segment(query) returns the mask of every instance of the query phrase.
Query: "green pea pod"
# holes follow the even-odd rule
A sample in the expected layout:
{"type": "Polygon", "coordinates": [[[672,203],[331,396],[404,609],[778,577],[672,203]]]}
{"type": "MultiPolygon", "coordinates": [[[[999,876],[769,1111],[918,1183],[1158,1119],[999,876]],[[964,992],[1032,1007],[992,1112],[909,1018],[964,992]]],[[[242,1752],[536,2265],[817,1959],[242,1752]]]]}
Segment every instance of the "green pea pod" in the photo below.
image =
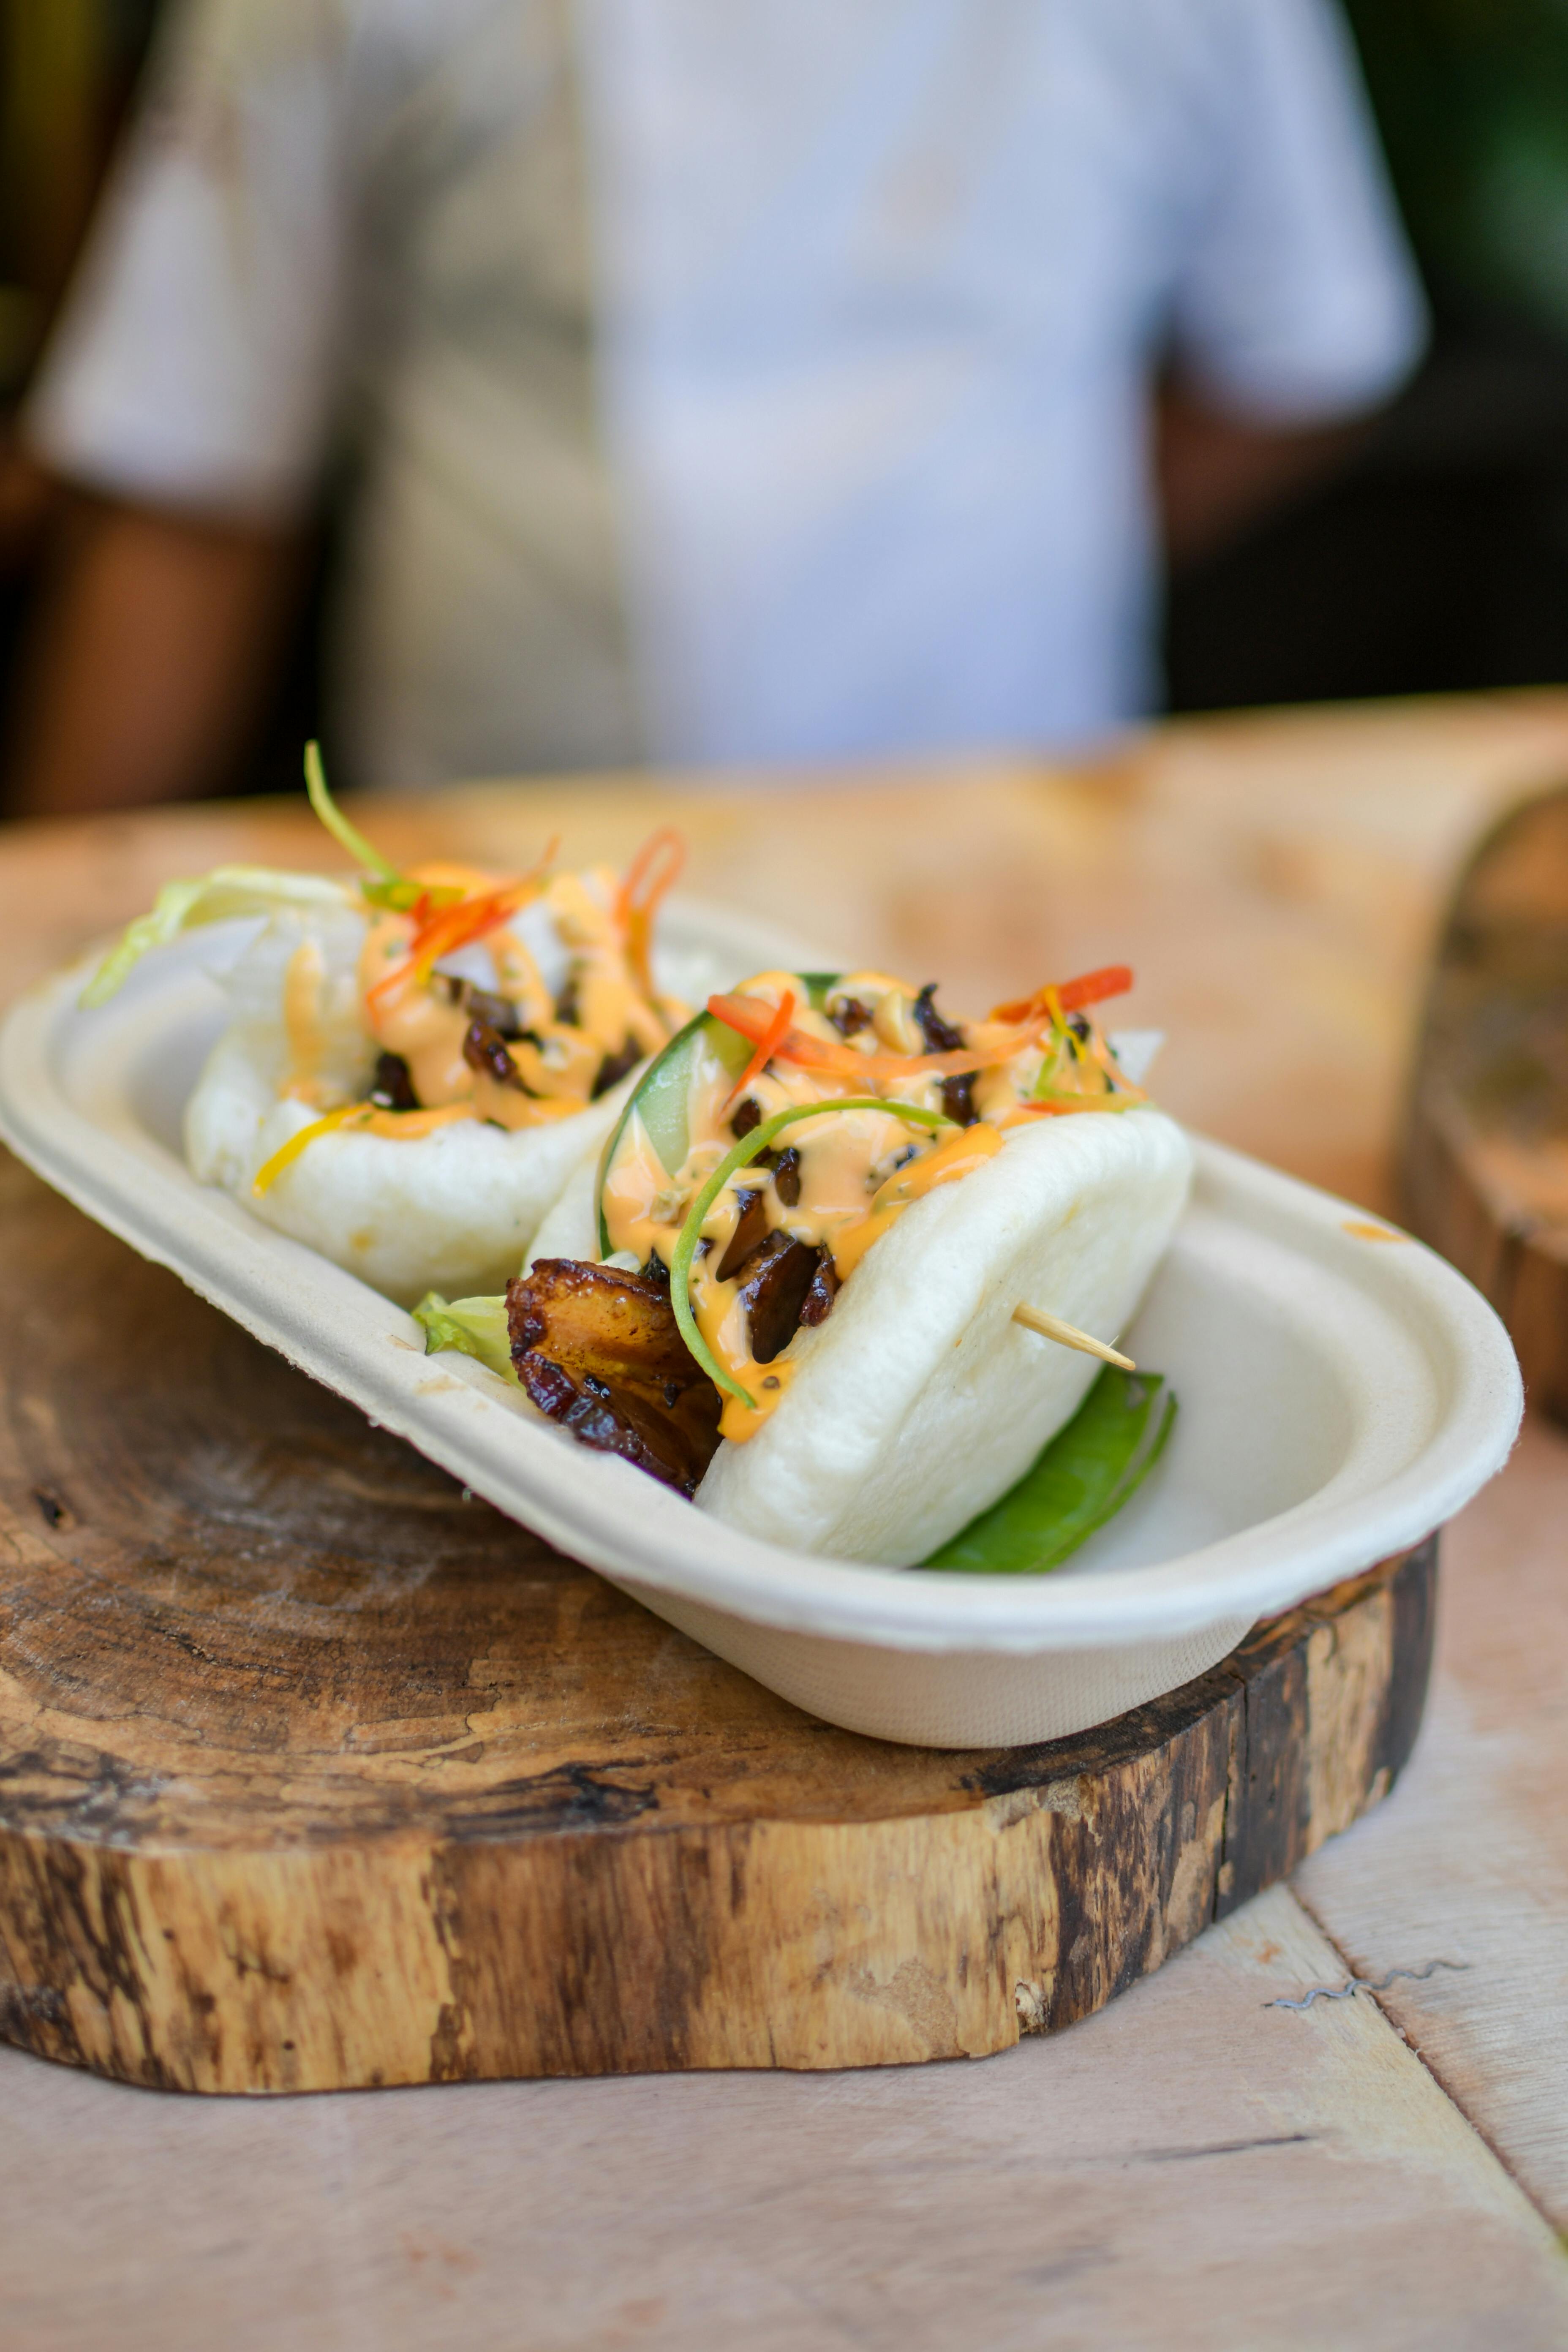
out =
{"type": "Polygon", "coordinates": [[[1160,1375],[1128,1372],[1109,1365],[1098,1377],[1076,1414],[1046,1445],[1033,1465],[1007,1494],[921,1564],[927,1570],[992,1574],[1045,1573],[1056,1568],[1126,1505],[1159,1459],[1167,1443],[1178,1407],[1160,1375]]]}
{"type": "Polygon", "coordinates": [[[868,1109],[886,1112],[906,1123],[932,1129],[955,1124],[950,1118],[912,1105],[874,1097],[843,1097],[789,1107],[763,1120],[727,1152],[700,1189],[681,1228],[670,1266],[670,1297],[676,1318],[689,1351],[717,1385],[751,1408],[755,1400],[717,1363],[701,1334],[689,1303],[689,1273],[704,1219],[730,1177],[756,1159],[788,1127],[802,1120],[836,1112],[868,1109]]]}

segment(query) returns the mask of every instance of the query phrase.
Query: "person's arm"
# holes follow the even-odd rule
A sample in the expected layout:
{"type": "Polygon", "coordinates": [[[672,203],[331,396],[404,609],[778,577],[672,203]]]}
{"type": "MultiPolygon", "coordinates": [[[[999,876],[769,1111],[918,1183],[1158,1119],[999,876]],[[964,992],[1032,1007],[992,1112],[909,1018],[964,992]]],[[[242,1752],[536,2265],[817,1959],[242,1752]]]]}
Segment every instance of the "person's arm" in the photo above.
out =
{"type": "Polygon", "coordinates": [[[10,813],[33,814],[101,810],[205,793],[230,781],[253,730],[298,585],[298,541],[284,534],[186,520],[129,505],[83,499],[68,520],[58,576],[45,599],[20,680],[6,797],[10,813]]]}
{"type": "Polygon", "coordinates": [[[1425,341],[1425,306],[1384,173],[1348,32],[1331,0],[1215,0],[1204,13],[1209,47],[1181,120],[1194,158],[1189,199],[1194,229],[1183,256],[1166,328],[1170,362],[1156,425],[1155,455],[1170,557],[1177,563],[1200,557],[1348,453],[1414,369],[1425,341]]]}
{"type": "Polygon", "coordinates": [[[1369,420],[1296,427],[1253,423],[1228,413],[1177,380],[1167,380],[1158,390],[1155,425],[1155,469],[1166,561],[1175,569],[1210,555],[1312,481],[1335,470],[1367,435],[1369,420]]]}
{"type": "Polygon", "coordinates": [[[9,777],[13,799],[32,809],[105,807],[211,790],[233,773],[271,671],[331,436],[351,320],[357,154],[353,83],[360,9],[322,8],[318,0],[188,0],[166,13],[145,91],[21,421],[26,446],[56,480],[76,487],[14,716],[9,777]]]}

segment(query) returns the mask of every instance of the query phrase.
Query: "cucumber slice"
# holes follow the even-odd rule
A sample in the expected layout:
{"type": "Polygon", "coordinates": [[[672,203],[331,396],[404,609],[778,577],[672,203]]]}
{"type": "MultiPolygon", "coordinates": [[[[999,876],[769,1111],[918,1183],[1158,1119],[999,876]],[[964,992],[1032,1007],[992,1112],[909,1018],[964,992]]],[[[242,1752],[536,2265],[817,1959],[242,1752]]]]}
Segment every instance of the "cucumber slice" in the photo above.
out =
{"type": "MultiPolygon", "coordinates": [[[[611,1243],[603,1210],[604,1186],[636,1115],[666,1172],[673,1177],[683,1165],[690,1147],[689,1104],[692,1087],[705,1053],[711,1054],[732,1077],[738,1079],[746,1067],[753,1050],[752,1043],[706,1012],[698,1013],[657,1056],[630,1097],[602,1155],[595,1192],[595,1213],[602,1257],[610,1255],[611,1243]]],[[[841,974],[818,972],[797,974],[810,1005],[820,1012],[841,974]]]]}
{"type": "Polygon", "coordinates": [[[635,1118],[638,1118],[667,1173],[673,1177],[683,1165],[689,1150],[689,1103],[692,1087],[705,1055],[712,1056],[737,1079],[744,1070],[753,1050],[748,1041],[705,1012],[695,1016],[654,1059],[628,1099],[602,1154],[595,1192],[595,1214],[602,1258],[609,1255],[612,1244],[603,1210],[604,1187],[635,1118]]]}

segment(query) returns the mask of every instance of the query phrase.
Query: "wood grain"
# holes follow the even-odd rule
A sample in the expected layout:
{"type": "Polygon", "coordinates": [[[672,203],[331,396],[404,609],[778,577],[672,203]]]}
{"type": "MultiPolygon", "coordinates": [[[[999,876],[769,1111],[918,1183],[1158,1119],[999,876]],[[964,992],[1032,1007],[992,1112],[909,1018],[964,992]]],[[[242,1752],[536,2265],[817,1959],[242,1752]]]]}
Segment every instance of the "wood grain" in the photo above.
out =
{"type": "Polygon", "coordinates": [[[1509,1325],[1532,1400],[1561,1420],[1568,1420],[1568,787],[1514,810],[1482,842],[1462,877],[1437,953],[1404,1147],[1403,1171],[1412,1225],[1476,1282],[1509,1325]]]}
{"type": "Polygon", "coordinates": [[[207,2091],[284,2091],[401,2082],[710,2067],[873,2065],[985,2053],[1084,2017],[1300,1859],[1386,1790],[1415,1738],[1431,1651],[1433,1546],[1256,1632],[1228,1663],[1173,1696],[1074,1741],[990,1755],[910,1752],[830,1729],[786,1706],[478,1501],[7,1164],[0,1176],[0,1319],[14,1343],[0,1479],[0,2033],[40,2053],[140,2084],[207,2091]]]}

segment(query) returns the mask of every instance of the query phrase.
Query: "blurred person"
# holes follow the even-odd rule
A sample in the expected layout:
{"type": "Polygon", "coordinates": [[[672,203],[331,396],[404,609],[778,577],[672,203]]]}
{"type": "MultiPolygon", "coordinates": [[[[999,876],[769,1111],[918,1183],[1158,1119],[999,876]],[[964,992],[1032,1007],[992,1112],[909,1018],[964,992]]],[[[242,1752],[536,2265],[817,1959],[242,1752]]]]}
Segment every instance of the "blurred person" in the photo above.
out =
{"type": "Polygon", "coordinates": [[[334,450],[353,457],[329,646],[327,736],[343,778],[393,787],[526,769],[786,761],[991,745],[1077,747],[1147,710],[1155,695],[1156,468],[1171,540],[1200,544],[1325,459],[1348,422],[1385,400],[1417,356],[1423,320],[1342,29],[1327,0],[191,0],[171,18],[141,116],[28,414],[33,446],[81,496],[36,648],[16,773],[24,807],[99,807],[212,789],[239,756],[295,593],[302,539],[334,450]]]}
{"type": "Polygon", "coordinates": [[[1396,195],[1426,290],[1433,329],[1421,371],[1346,460],[1174,571],[1166,597],[1165,684],[1177,709],[1500,688],[1568,679],[1568,13],[1558,0],[1344,0],[1396,195]]]}

